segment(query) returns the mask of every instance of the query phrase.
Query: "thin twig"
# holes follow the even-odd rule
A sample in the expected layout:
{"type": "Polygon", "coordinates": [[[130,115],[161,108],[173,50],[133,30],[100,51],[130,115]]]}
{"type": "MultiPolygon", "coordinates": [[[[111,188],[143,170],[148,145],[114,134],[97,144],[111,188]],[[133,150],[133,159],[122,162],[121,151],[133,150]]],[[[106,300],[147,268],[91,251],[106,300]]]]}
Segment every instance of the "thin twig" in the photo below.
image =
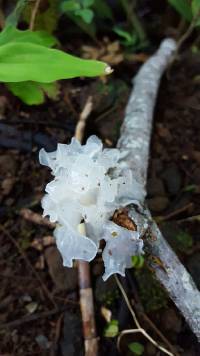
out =
{"type": "Polygon", "coordinates": [[[131,287],[132,291],[134,295],[135,301],[133,301],[132,303],[134,306],[134,302],[135,302],[136,306],[135,308],[136,312],[136,316],[137,315],[143,319],[158,336],[166,345],[170,351],[176,355],[177,356],[179,356],[175,348],[169,341],[165,336],[157,327],[153,322],[146,314],[137,290],[137,288],[134,282],[134,280],[131,273],[127,270],[126,274],[131,287]]]}
{"type": "Polygon", "coordinates": [[[37,14],[40,4],[41,0],[36,0],[35,3],[34,7],[32,11],[30,22],[29,27],[30,30],[33,31],[34,27],[37,14]]]}
{"type": "Polygon", "coordinates": [[[34,275],[41,285],[42,288],[44,292],[48,298],[57,309],[57,305],[52,296],[50,292],[45,285],[42,280],[40,276],[34,268],[23,250],[20,246],[17,241],[6,229],[3,225],[0,225],[0,229],[10,240],[17,249],[20,254],[34,275]]]}
{"type": "Polygon", "coordinates": [[[19,212],[20,216],[26,220],[33,223],[37,225],[47,226],[48,228],[52,228],[52,229],[56,227],[56,225],[55,223],[51,223],[48,218],[43,217],[39,214],[34,212],[30,209],[26,208],[22,208],[19,212]]]}
{"type": "Polygon", "coordinates": [[[20,326],[25,323],[31,322],[36,320],[46,318],[55,314],[62,312],[66,310],[66,307],[62,307],[64,308],[56,308],[52,310],[47,311],[40,313],[36,313],[32,315],[26,315],[20,318],[6,323],[0,324],[0,329],[13,328],[19,327],[20,326]]]}
{"type": "MultiPolygon", "coordinates": [[[[80,298],[80,303],[82,318],[83,329],[85,350],[85,356],[97,356],[98,352],[98,340],[96,336],[96,329],[94,313],[93,292],[91,287],[90,270],[89,263],[85,261],[78,261],[78,274],[79,278],[80,298]]],[[[93,104],[92,103],[92,97],[90,96],[87,100],[85,105],[80,115],[80,117],[76,127],[75,133],[75,137],[81,142],[83,141],[85,130],[86,122],[88,118],[91,113],[93,104]]],[[[78,225],[84,230],[80,232],[85,234],[84,227],[86,226],[83,224],[78,225]]]]}
{"type": "Polygon", "coordinates": [[[0,28],[3,29],[5,25],[5,17],[2,9],[0,7],[0,28]]]}
{"type": "Polygon", "coordinates": [[[170,67],[168,69],[168,73],[170,69],[172,64],[177,57],[178,53],[179,53],[180,49],[185,41],[190,37],[194,30],[196,25],[197,20],[199,19],[200,13],[197,13],[193,18],[190,24],[187,29],[177,42],[177,46],[173,56],[171,60],[170,67]]]}
{"type": "Polygon", "coordinates": [[[174,356],[175,355],[157,343],[141,326],[133,309],[128,298],[124,289],[117,276],[116,274],[115,277],[115,278],[119,288],[123,296],[129,310],[131,314],[136,325],[137,329],[135,329],[123,330],[120,334],[118,338],[118,348],[120,345],[121,337],[126,334],[129,333],[142,333],[153,345],[166,354],[172,356],[174,356]]]}
{"type": "Polygon", "coordinates": [[[76,124],[75,135],[76,139],[80,141],[81,142],[83,141],[85,130],[86,122],[91,113],[93,105],[92,101],[92,97],[90,96],[89,96],[83,109],[80,115],[77,125],[76,124]]]}
{"type": "Polygon", "coordinates": [[[164,216],[160,216],[154,217],[154,220],[157,222],[162,222],[167,220],[173,218],[181,213],[182,213],[193,207],[195,205],[191,202],[185,205],[185,206],[178,209],[164,216]]]}
{"type": "Polygon", "coordinates": [[[127,18],[129,22],[130,23],[137,34],[140,42],[143,43],[146,41],[146,34],[141,22],[136,13],[134,8],[134,4],[131,2],[127,0],[121,0],[121,4],[126,12],[127,18]]]}

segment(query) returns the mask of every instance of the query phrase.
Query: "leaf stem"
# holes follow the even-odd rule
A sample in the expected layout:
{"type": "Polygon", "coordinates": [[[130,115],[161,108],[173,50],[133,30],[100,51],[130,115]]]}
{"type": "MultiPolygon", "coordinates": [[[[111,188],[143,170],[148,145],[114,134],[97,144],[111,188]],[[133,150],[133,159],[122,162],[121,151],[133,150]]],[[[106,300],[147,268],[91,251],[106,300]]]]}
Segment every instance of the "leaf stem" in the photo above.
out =
{"type": "Polygon", "coordinates": [[[29,1],[30,0],[19,0],[16,5],[14,9],[11,14],[7,17],[6,22],[6,26],[12,25],[11,26],[17,27],[18,21],[19,23],[19,19],[21,15],[21,14],[29,1]]]}
{"type": "Polygon", "coordinates": [[[121,0],[121,4],[124,9],[126,13],[127,17],[128,20],[135,30],[138,36],[139,41],[142,43],[143,43],[146,41],[147,37],[144,29],[141,23],[141,22],[136,14],[136,13],[133,6],[135,5],[130,5],[130,2],[126,0],[121,0]]]}

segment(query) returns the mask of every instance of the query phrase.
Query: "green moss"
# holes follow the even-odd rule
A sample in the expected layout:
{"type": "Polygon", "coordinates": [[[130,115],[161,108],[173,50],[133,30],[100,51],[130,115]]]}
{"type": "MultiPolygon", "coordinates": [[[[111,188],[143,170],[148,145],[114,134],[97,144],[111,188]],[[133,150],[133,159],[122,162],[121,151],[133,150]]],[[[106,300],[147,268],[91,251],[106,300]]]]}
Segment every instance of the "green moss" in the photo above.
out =
{"type": "Polygon", "coordinates": [[[167,295],[164,290],[151,271],[146,267],[142,269],[135,270],[135,276],[137,280],[139,288],[139,293],[146,312],[151,312],[149,311],[157,310],[161,308],[166,307],[168,299],[167,295]]]}

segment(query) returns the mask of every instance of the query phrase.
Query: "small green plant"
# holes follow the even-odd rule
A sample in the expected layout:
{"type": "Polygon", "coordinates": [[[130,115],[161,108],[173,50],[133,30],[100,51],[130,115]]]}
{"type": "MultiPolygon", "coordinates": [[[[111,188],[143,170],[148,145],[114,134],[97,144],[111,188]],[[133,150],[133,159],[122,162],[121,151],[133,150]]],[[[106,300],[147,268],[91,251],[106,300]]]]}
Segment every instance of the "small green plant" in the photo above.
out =
{"type": "Polygon", "coordinates": [[[191,235],[184,231],[181,230],[175,234],[175,239],[177,247],[178,250],[182,252],[187,252],[189,248],[191,248],[193,245],[193,240],[191,235]]]}
{"type": "Polygon", "coordinates": [[[132,259],[132,266],[137,269],[141,269],[143,267],[144,263],[144,257],[141,255],[137,255],[139,256],[132,256],[131,261],[132,259]]]}
{"type": "Polygon", "coordinates": [[[135,32],[131,33],[121,28],[116,26],[113,30],[120,38],[120,42],[126,47],[133,47],[137,45],[138,38],[135,32]]]}
{"type": "Polygon", "coordinates": [[[8,17],[5,28],[0,34],[0,55],[1,59],[0,68],[0,81],[6,83],[7,87],[17,96],[23,100],[26,104],[40,104],[44,101],[45,93],[51,97],[57,96],[57,86],[54,84],[57,80],[73,78],[82,76],[91,77],[107,74],[109,68],[105,63],[98,61],[82,59],[71,55],[57,49],[52,48],[57,42],[54,37],[43,31],[39,31],[33,32],[29,30],[21,31],[16,28],[17,20],[19,16],[19,9],[21,10],[20,4],[26,5],[26,1],[20,0],[12,15],[8,17]]]}
{"type": "Polygon", "coordinates": [[[93,3],[94,5],[95,0],[64,0],[61,6],[62,11],[66,13],[71,13],[76,16],[80,17],[85,23],[90,24],[92,21],[94,17],[94,12],[92,8],[93,3]]]}
{"type": "Polygon", "coordinates": [[[139,356],[143,354],[144,352],[144,346],[141,344],[137,342],[133,342],[129,344],[128,343],[128,347],[131,352],[135,355],[139,355],[139,356]]]}
{"type": "Polygon", "coordinates": [[[119,331],[119,329],[118,320],[117,320],[114,319],[109,322],[104,330],[104,336],[110,338],[116,337],[118,335],[119,331]]]}
{"type": "Polygon", "coordinates": [[[193,1],[185,0],[168,0],[169,2],[184,19],[189,22],[193,22],[194,20],[194,26],[200,26],[200,0],[191,0],[193,1]]]}
{"type": "Polygon", "coordinates": [[[108,19],[113,20],[113,15],[110,7],[105,0],[63,0],[61,2],[60,9],[61,13],[65,14],[69,18],[83,31],[87,34],[94,39],[96,36],[97,27],[96,29],[96,18],[103,19],[108,19]]]}

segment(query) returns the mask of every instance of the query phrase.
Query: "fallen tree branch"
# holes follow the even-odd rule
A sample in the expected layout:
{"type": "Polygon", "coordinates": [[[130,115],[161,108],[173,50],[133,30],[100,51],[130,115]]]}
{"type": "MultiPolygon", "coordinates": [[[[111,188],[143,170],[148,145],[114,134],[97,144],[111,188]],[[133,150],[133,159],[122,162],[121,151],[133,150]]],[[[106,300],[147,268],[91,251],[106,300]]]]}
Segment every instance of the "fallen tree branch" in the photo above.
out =
{"type": "MultiPolygon", "coordinates": [[[[171,60],[176,49],[176,43],[170,39],[164,40],[156,54],[149,59],[141,68],[134,81],[134,88],[131,94],[127,107],[124,122],[121,129],[121,135],[118,142],[118,148],[123,152],[124,156],[121,164],[131,169],[136,179],[143,187],[146,194],[146,186],[149,152],[154,108],[161,77],[171,60]]],[[[154,269],[156,276],[168,292],[171,298],[185,318],[191,329],[200,341],[200,294],[191,277],[185,268],[181,263],[171,248],[165,240],[156,224],[152,219],[149,210],[145,208],[138,208],[130,207],[129,211],[129,215],[136,223],[139,230],[144,229],[145,225],[148,230],[148,238],[144,236],[145,250],[156,258],[161,263],[151,263],[153,269],[154,269]]],[[[141,196],[141,206],[144,206],[144,196],[141,196]]]]}

